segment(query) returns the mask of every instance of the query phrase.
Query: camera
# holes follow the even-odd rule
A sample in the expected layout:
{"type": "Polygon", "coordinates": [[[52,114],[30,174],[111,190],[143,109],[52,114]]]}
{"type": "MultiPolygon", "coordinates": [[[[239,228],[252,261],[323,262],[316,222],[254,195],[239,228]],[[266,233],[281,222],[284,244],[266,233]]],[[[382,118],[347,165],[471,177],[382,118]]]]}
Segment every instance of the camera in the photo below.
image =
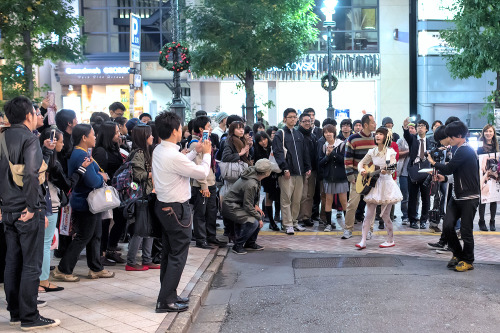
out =
{"type": "Polygon", "coordinates": [[[445,156],[444,151],[438,147],[436,147],[431,150],[424,152],[424,155],[427,159],[429,156],[437,163],[441,163],[443,160],[445,156]]]}

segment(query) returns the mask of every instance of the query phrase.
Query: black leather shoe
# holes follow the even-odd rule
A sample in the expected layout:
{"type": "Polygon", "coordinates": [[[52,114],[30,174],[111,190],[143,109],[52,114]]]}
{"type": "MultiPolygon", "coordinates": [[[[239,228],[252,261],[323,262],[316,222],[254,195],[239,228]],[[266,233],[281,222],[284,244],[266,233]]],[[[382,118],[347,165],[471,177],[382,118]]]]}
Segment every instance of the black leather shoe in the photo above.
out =
{"type": "Polygon", "coordinates": [[[182,297],[178,296],[177,299],[177,303],[185,304],[189,303],[189,297],[182,297]]]}
{"type": "Polygon", "coordinates": [[[302,220],[301,222],[304,226],[308,226],[309,227],[314,226],[314,221],[313,223],[311,219],[304,219],[306,220],[302,220]]]}
{"type": "Polygon", "coordinates": [[[196,247],[198,247],[204,249],[213,249],[212,245],[211,247],[207,242],[196,242],[196,247]]]}
{"type": "Polygon", "coordinates": [[[187,304],[177,303],[169,303],[167,304],[159,302],[158,301],[155,312],[157,313],[174,312],[182,312],[188,310],[189,306],[187,304]]]}
{"type": "Polygon", "coordinates": [[[417,229],[419,229],[419,227],[417,223],[418,222],[411,222],[410,224],[410,228],[417,229]]]}
{"type": "Polygon", "coordinates": [[[223,247],[227,245],[227,243],[226,242],[222,242],[217,239],[208,239],[207,242],[208,244],[215,245],[221,247],[223,247]]]}

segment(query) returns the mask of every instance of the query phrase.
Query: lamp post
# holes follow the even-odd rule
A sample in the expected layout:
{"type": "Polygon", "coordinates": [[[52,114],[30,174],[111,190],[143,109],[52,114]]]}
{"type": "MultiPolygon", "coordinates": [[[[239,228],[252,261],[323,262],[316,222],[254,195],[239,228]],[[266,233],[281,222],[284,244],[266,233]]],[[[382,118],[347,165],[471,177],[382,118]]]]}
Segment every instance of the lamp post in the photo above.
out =
{"type": "MultiPolygon", "coordinates": [[[[170,110],[178,115],[184,124],[185,118],[185,106],[182,100],[181,95],[180,72],[174,71],[173,74],[174,92],[172,100],[172,104],[170,106],[170,110]]],[[[178,0],[174,0],[172,8],[173,30],[173,39],[178,43],[180,38],[179,27],[179,11],[178,0]]],[[[176,62],[179,60],[179,51],[174,52],[174,57],[173,61],[176,62]]]]}
{"type": "Polygon", "coordinates": [[[328,85],[329,101],[329,105],[327,109],[327,117],[334,119],[335,108],[333,108],[332,101],[332,84],[333,78],[331,62],[332,58],[332,52],[331,47],[332,35],[331,31],[336,25],[335,21],[333,21],[333,15],[335,12],[335,7],[339,0],[324,0],[323,6],[321,10],[326,16],[323,26],[327,27],[327,41],[328,63],[328,85]]]}

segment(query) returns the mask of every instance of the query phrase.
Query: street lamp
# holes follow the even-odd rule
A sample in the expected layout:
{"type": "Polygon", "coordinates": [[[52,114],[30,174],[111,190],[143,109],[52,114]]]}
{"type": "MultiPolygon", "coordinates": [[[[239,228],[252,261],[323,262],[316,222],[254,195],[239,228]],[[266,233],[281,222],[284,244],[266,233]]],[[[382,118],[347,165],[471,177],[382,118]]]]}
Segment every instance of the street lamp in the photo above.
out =
{"type": "MultiPolygon", "coordinates": [[[[184,124],[185,118],[185,109],[186,107],[183,102],[181,96],[180,72],[174,70],[173,74],[174,92],[172,100],[172,104],[170,106],[170,110],[178,115],[184,124]]],[[[174,41],[179,42],[180,38],[179,27],[179,7],[178,0],[174,0],[172,8],[173,30],[173,37],[174,41]]],[[[179,61],[179,51],[175,51],[173,61],[175,62],[179,61]]]]}
{"type": "Polygon", "coordinates": [[[327,27],[327,39],[328,61],[328,85],[329,101],[329,105],[327,109],[327,117],[334,119],[334,109],[332,105],[332,85],[333,77],[331,65],[332,56],[331,43],[332,36],[331,29],[335,27],[336,25],[335,21],[333,21],[333,15],[335,12],[335,8],[339,0],[324,0],[321,10],[326,16],[323,26],[327,27]]]}

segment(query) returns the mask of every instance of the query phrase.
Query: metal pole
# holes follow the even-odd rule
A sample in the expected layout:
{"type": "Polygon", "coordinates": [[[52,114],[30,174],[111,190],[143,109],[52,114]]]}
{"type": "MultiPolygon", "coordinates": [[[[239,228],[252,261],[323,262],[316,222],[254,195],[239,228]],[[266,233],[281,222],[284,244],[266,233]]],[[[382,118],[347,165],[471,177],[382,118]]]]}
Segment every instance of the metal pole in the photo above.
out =
{"type": "Polygon", "coordinates": [[[329,99],[329,105],[327,109],[327,117],[330,118],[334,119],[334,110],[335,110],[332,105],[332,69],[331,62],[332,58],[331,41],[331,25],[327,26],[327,39],[328,61],[328,83],[329,91],[328,89],[329,99]]]}
{"type": "MultiPolygon", "coordinates": [[[[175,71],[173,77],[174,89],[174,93],[171,106],[170,107],[171,111],[176,113],[181,119],[184,124],[185,118],[185,106],[181,98],[180,72],[175,71]]],[[[179,32],[179,7],[178,0],[174,0],[172,8],[173,30],[173,38],[175,42],[179,42],[180,37],[179,32]]],[[[179,53],[175,51],[173,61],[176,62],[179,60],[179,53]]]]}

